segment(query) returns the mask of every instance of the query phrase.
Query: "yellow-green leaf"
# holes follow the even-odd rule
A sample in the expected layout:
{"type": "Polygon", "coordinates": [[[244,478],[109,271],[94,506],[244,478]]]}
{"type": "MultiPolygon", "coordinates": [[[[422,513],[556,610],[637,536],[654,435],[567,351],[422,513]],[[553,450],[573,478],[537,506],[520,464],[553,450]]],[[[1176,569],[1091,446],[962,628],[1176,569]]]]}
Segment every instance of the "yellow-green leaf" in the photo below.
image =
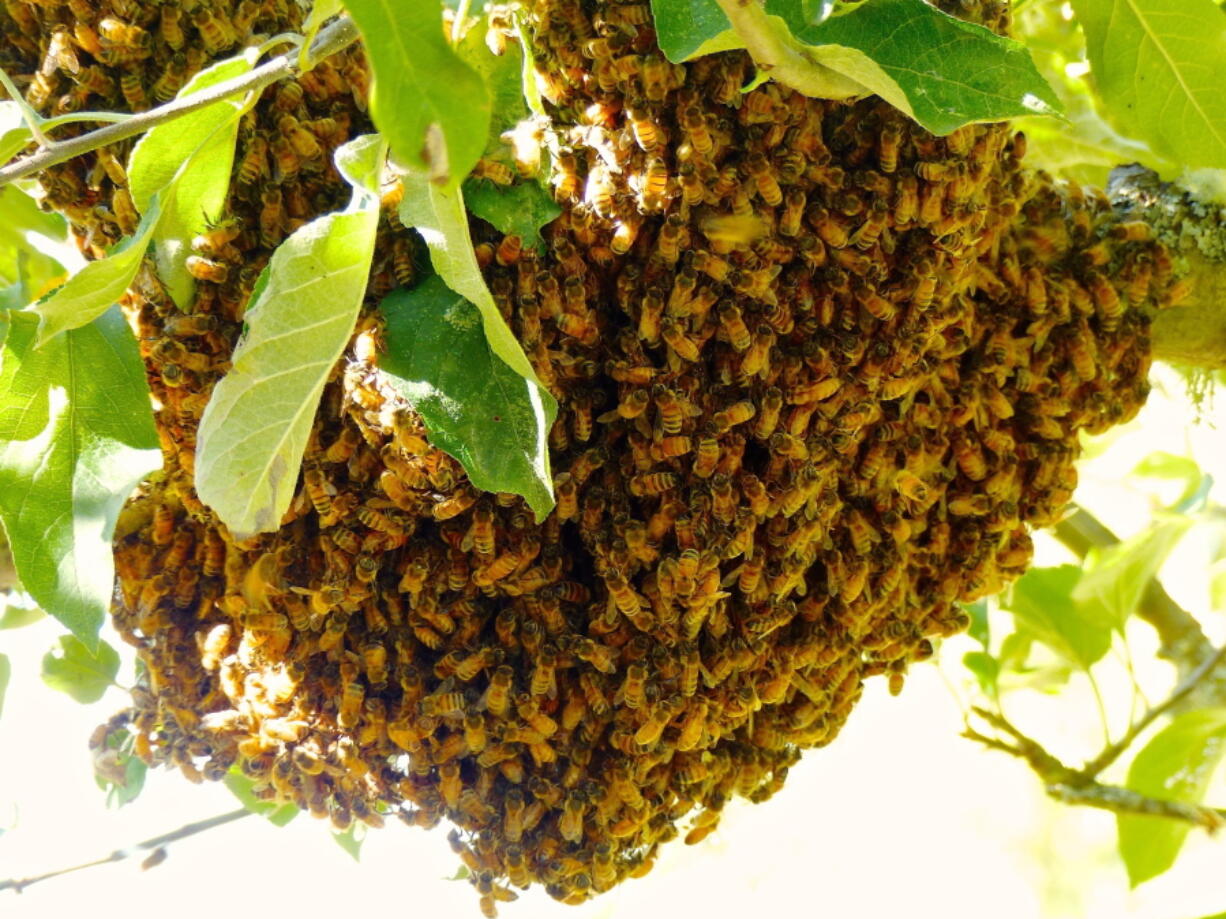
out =
{"type": "Polygon", "coordinates": [[[385,147],[379,135],[366,135],[337,150],[337,165],[355,189],[351,206],[344,212],[325,215],[298,229],[276,250],[245,315],[247,330],[234,351],[232,369],[216,386],[199,424],[196,486],[201,500],[213,508],[234,534],[240,537],[276,529],[292,499],[312,420],[329,373],[349,340],[364,296],[379,218],[378,188],[385,147]]]}

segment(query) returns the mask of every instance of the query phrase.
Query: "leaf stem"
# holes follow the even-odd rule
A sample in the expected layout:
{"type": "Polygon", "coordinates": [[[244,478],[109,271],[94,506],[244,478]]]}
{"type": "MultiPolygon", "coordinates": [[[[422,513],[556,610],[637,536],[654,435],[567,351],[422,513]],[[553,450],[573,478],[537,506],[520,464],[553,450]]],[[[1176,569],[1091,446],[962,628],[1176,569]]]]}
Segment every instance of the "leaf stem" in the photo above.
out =
{"type": "Polygon", "coordinates": [[[0,84],[5,90],[12,101],[16,103],[32,135],[39,145],[45,147],[51,143],[44,133],[42,117],[29,104],[5,71],[0,67],[0,84]]]}
{"type": "Polygon", "coordinates": [[[778,82],[811,97],[839,99],[868,95],[870,91],[857,82],[805,56],[795,41],[787,41],[759,3],[754,0],[716,0],[760,70],[778,82]]]}
{"type": "MultiPolygon", "coordinates": [[[[235,95],[257,91],[279,80],[296,75],[300,70],[295,53],[291,52],[277,57],[247,73],[181,99],[176,99],[162,106],[128,117],[124,121],[60,142],[47,142],[39,151],[0,169],[0,187],[11,182],[72,158],[138,134],[235,95]]],[[[323,30],[311,46],[307,62],[311,65],[346,48],[360,37],[358,31],[350,17],[342,17],[323,30]]]]}
{"type": "Polygon", "coordinates": [[[1147,710],[1143,716],[1132,724],[1123,736],[1114,743],[1110,743],[1092,760],[1086,763],[1078,774],[1078,778],[1087,781],[1094,778],[1120,757],[1137,737],[1159,717],[1170,711],[1192,691],[1226,656],[1226,644],[1208,658],[1173,691],[1163,702],[1147,710]]]}

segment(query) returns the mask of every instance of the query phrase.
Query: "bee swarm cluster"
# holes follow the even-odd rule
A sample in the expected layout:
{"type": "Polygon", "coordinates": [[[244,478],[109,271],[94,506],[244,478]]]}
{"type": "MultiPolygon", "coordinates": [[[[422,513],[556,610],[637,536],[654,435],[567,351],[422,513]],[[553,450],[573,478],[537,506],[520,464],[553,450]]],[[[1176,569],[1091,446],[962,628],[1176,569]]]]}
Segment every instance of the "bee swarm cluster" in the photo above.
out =
{"type": "MultiPolygon", "coordinates": [[[[1001,125],[975,125],[935,138],[875,99],[849,105],[804,98],[771,82],[742,94],[753,70],[743,53],[724,53],[673,66],[658,52],[646,2],[523,2],[550,122],[539,125],[563,215],[549,227],[544,255],[473,222],[492,294],[562,409],[549,438],[558,506],[540,525],[518,497],[476,493],[452,458],[431,447],[419,418],[380,382],[378,298],[413,277],[415,238],[397,223],[389,193],[366,309],[352,347],[327,386],[304,463],[301,489],[279,532],[236,544],[191,489],[195,429],[212,386],[224,371],[255,276],[286,233],[347,197],[330,151],[368,127],[364,59],[356,48],[268,91],[242,126],[226,222],[193,243],[198,292],[191,313],[175,310],[148,266],[128,298],[142,334],[166,468],[127,507],[116,537],[116,626],[148,666],[130,718],[140,756],[213,780],[237,764],[264,796],[293,802],[341,827],[393,817],[428,828],[446,817],[487,912],[530,882],[573,904],[649,870],[661,842],[705,837],[733,795],[763,802],[779,789],[802,750],[832,741],[872,675],[899,692],[907,667],[968,623],[958,604],[996,591],[1031,561],[1030,527],[1054,522],[1073,491],[1079,436],[1132,418],[1146,396],[1148,306],[1174,298],[1168,256],[1141,225],[1113,221],[1106,200],[1022,169],[1024,141],[1001,125]]],[[[171,97],[190,73],[259,33],[296,29],[302,13],[285,0],[3,2],[4,68],[31,75],[27,97],[41,109],[140,107],[171,97]]],[[[119,148],[49,169],[43,186],[94,255],[136,226],[119,148]]],[[[507,181],[510,159],[482,166],[487,177],[507,181]]],[[[981,8],[1003,30],[1003,5],[981,8]]]]}

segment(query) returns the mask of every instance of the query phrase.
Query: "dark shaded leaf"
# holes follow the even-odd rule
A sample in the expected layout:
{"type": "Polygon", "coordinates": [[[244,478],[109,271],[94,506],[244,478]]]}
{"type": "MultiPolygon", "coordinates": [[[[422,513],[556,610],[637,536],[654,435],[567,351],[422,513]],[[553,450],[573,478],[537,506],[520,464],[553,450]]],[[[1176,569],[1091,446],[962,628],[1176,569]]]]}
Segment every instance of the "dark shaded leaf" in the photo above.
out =
{"type": "Polygon", "coordinates": [[[380,365],[392,384],[423,417],[431,442],[460,461],[475,487],[492,492],[509,492],[523,495],[540,519],[553,507],[552,482],[549,473],[546,436],[555,416],[535,400],[536,385],[515,373],[492,352],[484,336],[479,310],[433,275],[410,291],[397,290],[383,300],[388,350],[380,365]]]}
{"type": "Polygon", "coordinates": [[[0,511],[20,582],[34,600],[91,647],[111,601],[113,578],[111,539],[119,509],[138,480],[161,464],[145,375],[135,341],[117,307],[85,326],[62,334],[40,349],[34,347],[37,322],[33,313],[13,312],[0,363],[0,511]]]}
{"type": "Polygon", "coordinates": [[[464,204],[472,214],[488,222],[503,234],[513,234],[522,237],[525,246],[534,246],[543,253],[545,243],[539,230],[561,214],[561,208],[541,185],[534,181],[523,181],[504,187],[487,180],[468,179],[463,185],[464,204]]]}

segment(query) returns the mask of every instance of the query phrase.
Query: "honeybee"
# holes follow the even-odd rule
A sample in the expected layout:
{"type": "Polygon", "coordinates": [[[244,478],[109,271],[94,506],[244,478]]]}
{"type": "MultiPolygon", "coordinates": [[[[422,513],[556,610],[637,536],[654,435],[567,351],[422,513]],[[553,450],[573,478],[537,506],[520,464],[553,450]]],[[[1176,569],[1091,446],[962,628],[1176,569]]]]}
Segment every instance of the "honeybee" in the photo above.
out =
{"type": "MultiPolygon", "coordinates": [[[[273,248],[281,241],[283,234],[282,194],[280,188],[276,186],[265,187],[261,192],[261,200],[262,204],[259,217],[259,230],[261,244],[268,248],[273,248]]],[[[247,166],[247,157],[242,165],[247,166]]]]}
{"type": "Polygon", "coordinates": [[[213,57],[233,45],[237,39],[227,21],[206,6],[200,6],[196,11],[192,19],[203,41],[205,50],[213,57]]]}

